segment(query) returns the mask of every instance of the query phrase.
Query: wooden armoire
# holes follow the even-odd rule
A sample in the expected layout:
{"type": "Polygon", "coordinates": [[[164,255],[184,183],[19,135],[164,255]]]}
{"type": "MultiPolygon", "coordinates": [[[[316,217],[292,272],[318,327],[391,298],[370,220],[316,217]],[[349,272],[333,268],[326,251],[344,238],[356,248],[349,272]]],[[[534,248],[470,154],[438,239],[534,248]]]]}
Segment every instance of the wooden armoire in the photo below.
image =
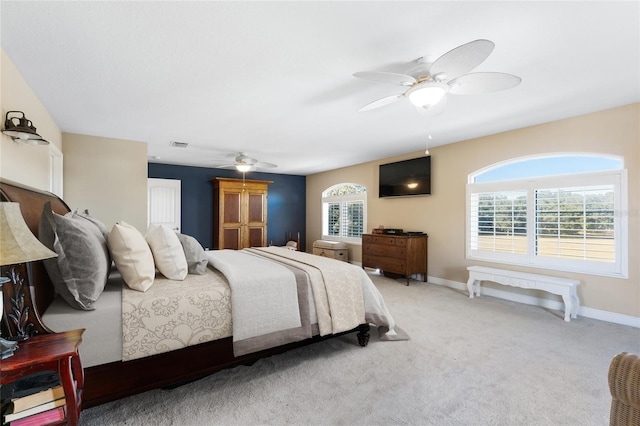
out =
{"type": "Polygon", "coordinates": [[[213,249],[241,249],[249,247],[263,247],[267,245],[267,205],[268,185],[273,181],[266,181],[220,178],[210,180],[214,186],[213,243],[213,249]]]}

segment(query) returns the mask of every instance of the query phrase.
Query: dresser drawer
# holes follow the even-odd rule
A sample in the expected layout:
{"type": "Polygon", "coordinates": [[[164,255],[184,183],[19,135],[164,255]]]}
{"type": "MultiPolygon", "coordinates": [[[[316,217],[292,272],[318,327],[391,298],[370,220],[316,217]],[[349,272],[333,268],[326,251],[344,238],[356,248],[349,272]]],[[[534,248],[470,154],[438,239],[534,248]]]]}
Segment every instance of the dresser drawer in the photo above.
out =
{"type": "Polygon", "coordinates": [[[403,259],[399,259],[377,256],[369,255],[365,254],[363,257],[363,266],[382,270],[388,272],[404,273],[406,269],[406,261],[403,259]]]}
{"type": "Polygon", "coordinates": [[[406,258],[406,250],[404,246],[390,245],[374,244],[372,245],[363,245],[363,254],[366,254],[380,256],[385,256],[397,258],[406,258]]]}
{"type": "Polygon", "coordinates": [[[406,246],[406,242],[405,239],[391,236],[379,235],[363,235],[363,243],[366,244],[394,245],[399,245],[406,246]]]}

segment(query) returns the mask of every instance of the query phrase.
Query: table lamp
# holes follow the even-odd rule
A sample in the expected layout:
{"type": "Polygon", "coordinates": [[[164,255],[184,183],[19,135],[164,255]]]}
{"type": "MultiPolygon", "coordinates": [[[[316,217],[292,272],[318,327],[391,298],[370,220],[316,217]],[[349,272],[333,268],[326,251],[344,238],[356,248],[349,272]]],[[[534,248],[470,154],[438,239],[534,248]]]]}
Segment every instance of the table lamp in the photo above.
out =
{"type": "MultiPolygon", "coordinates": [[[[24,263],[55,257],[56,253],[50,250],[39,241],[28,228],[21,213],[19,202],[0,202],[0,266],[11,266],[8,277],[0,277],[0,319],[3,319],[4,306],[2,286],[10,281],[15,287],[22,279],[14,266],[24,263]]],[[[11,356],[18,346],[17,342],[0,338],[1,359],[11,356]]]]}

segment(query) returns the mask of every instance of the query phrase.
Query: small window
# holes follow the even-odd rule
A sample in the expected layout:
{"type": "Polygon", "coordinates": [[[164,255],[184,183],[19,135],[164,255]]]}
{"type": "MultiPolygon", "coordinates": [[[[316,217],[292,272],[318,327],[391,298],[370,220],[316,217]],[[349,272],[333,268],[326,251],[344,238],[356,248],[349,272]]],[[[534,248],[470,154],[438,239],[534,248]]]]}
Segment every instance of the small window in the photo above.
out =
{"type": "Polygon", "coordinates": [[[323,239],[335,240],[349,242],[359,242],[366,227],[366,187],[358,184],[348,183],[340,183],[329,188],[322,193],[323,217],[323,239]]]}
{"type": "Polygon", "coordinates": [[[467,190],[467,258],[553,269],[620,277],[628,276],[628,231],[625,213],[627,206],[627,179],[622,160],[616,157],[601,157],[585,155],[556,155],[542,158],[518,159],[486,168],[470,175],[467,190]]]}

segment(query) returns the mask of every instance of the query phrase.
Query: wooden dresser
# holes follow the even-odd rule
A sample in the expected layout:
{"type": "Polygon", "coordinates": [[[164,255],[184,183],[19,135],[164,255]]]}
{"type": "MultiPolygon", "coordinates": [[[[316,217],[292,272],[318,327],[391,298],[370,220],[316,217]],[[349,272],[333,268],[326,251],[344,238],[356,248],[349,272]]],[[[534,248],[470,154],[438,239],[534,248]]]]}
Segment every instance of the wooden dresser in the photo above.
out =
{"type": "Polygon", "coordinates": [[[409,286],[410,275],[419,273],[423,274],[423,281],[427,282],[427,235],[401,235],[379,234],[362,234],[363,267],[379,269],[386,273],[399,274],[405,276],[409,286]]]}

